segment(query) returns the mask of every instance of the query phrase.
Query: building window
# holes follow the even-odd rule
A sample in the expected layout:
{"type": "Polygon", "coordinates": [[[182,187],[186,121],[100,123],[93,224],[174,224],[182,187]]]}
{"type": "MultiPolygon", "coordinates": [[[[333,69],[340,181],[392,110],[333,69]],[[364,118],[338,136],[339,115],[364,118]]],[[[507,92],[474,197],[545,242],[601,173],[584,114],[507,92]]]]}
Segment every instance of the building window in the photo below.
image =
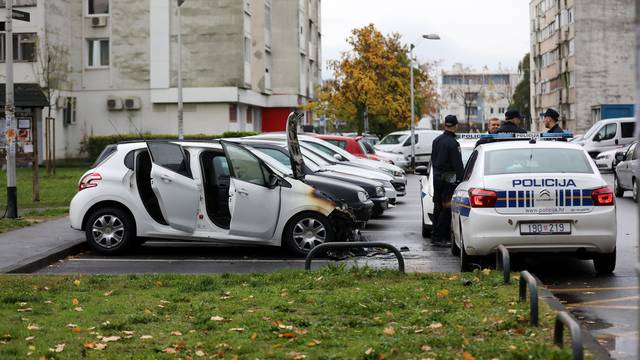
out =
{"type": "Polygon", "coordinates": [[[272,23],[271,6],[267,4],[265,4],[265,45],[270,48],[271,46],[271,35],[272,23]]]}
{"type": "Polygon", "coordinates": [[[498,113],[503,113],[505,112],[505,108],[504,107],[500,107],[498,110],[498,113]]]}
{"type": "Polygon", "coordinates": [[[88,0],[88,5],[87,9],[89,15],[99,15],[108,14],[109,12],[109,0],[88,0]]]}
{"type": "Polygon", "coordinates": [[[253,108],[250,106],[247,107],[246,118],[246,123],[248,124],[252,124],[253,122],[253,108]]]}
{"type": "MultiPolygon", "coordinates": [[[[31,62],[35,62],[36,40],[36,33],[18,33],[13,35],[13,57],[14,61],[31,62]]],[[[1,33],[0,38],[0,62],[4,62],[6,58],[5,53],[6,47],[5,43],[6,39],[5,33],[1,33]]]]}
{"type": "Polygon", "coordinates": [[[252,50],[251,40],[249,37],[245,36],[244,39],[244,61],[250,63],[251,61],[251,48],[252,50]]]}
{"type": "Polygon", "coordinates": [[[232,122],[237,122],[237,104],[229,104],[229,121],[232,122]]]}
{"type": "Polygon", "coordinates": [[[91,39],[87,40],[88,52],[88,60],[87,64],[89,68],[109,67],[109,39],[91,39]]]}
{"type": "Polygon", "coordinates": [[[574,8],[572,8],[567,11],[567,20],[568,24],[574,23],[575,18],[574,15],[574,8]]]}
{"type": "Polygon", "coordinates": [[[63,119],[64,125],[75,125],[76,123],[76,98],[74,97],[66,97],[65,99],[63,111],[63,119]]]}
{"type": "Polygon", "coordinates": [[[568,44],[568,55],[570,56],[574,55],[575,51],[575,44],[574,39],[571,39],[568,44]]]}
{"type": "Polygon", "coordinates": [[[490,109],[490,114],[494,114],[494,109],[492,106],[490,109]]]}

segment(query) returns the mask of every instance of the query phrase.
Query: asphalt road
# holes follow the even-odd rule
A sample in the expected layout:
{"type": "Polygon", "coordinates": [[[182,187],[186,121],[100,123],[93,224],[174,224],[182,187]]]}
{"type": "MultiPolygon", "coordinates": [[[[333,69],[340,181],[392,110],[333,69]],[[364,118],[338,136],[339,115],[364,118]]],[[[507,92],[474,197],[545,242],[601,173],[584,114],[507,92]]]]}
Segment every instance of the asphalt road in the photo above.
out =
{"type": "MultiPolygon", "coordinates": [[[[541,279],[617,359],[637,359],[638,335],[638,278],[634,269],[638,259],[638,210],[630,197],[617,199],[618,243],[618,257],[615,275],[608,277],[596,277],[591,261],[585,261],[567,257],[513,258],[513,265],[516,270],[527,269],[541,279]]],[[[103,274],[172,272],[183,273],[265,272],[284,268],[295,269],[304,269],[304,259],[295,259],[279,248],[257,247],[231,247],[206,244],[157,242],[153,241],[124,256],[107,257],[88,252],[61,261],[41,270],[40,273],[98,273],[103,274]]],[[[428,239],[422,239],[421,232],[419,192],[417,177],[412,176],[409,180],[407,196],[400,199],[396,207],[388,210],[383,216],[370,222],[363,234],[368,240],[388,242],[402,249],[408,271],[437,272],[454,272],[459,270],[458,259],[450,255],[448,248],[436,248],[431,246],[428,239]]],[[[380,267],[396,267],[395,257],[385,254],[372,254],[372,256],[360,257],[348,261],[380,267]]],[[[335,262],[330,260],[314,260],[313,267],[335,262]]],[[[611,184],[612,175],[604,175],[611,184]]]]}

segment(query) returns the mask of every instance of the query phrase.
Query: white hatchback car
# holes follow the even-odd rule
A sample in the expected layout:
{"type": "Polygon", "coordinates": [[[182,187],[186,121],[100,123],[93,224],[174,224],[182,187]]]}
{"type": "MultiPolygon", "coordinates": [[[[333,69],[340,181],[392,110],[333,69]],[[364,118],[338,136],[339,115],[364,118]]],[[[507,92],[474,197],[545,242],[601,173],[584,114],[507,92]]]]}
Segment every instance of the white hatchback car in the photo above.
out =
{"type": "Polygon", "coordinates": [[[242,145],[223,141],[218,142],[138,141],[122,143],[108,147],[100,158],[97,165],[82,176],[77,193],[70,204],[70,219],[72,228],[85,231],[88,244],[92,249],[105,254],[120,253],[148,238],[155,238],[235,244],[282,245],[302,256],[318,244],[348,237],[351,233],[353,217],[347,208],[306,184],[296,172],[291,176],[284,174],[267,161],[273,158],[261,157],[242,145]]]}
{"type": "Polygon", "coordinates": [[[512,252],[539,253],[571,253],[581,258],[593,259],[596,271],[601,274],[609,274],[615,269],[617,224],[614,195],[586,151],[581,146],[559,141],[532,140],[528,141],[503,141],[481,145],[473,152],[466,166],[463,182],[456,188],[452,203],[452,253],[460,255],[461,270],[469,271],[476,258],[494,253],[499,245],[503,245],[512,252]]]}

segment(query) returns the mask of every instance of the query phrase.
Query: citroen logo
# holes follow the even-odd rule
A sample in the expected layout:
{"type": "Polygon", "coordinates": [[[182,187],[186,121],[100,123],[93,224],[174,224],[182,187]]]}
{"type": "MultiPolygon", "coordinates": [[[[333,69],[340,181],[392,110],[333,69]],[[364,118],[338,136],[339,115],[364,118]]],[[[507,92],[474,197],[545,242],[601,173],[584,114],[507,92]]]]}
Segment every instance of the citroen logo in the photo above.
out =
{"type": "Polygon", "coordinates": [[[551,198],[551,194],[549,190],[545,189],[539,193],[540,198],[549,199],[551,198]]]}

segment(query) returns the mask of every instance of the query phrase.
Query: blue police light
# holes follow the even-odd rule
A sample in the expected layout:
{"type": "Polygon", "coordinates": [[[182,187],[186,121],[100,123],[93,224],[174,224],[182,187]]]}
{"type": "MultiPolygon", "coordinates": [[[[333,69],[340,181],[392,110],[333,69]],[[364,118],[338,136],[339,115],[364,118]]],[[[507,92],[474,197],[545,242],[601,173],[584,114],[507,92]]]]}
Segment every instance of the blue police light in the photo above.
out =
{"type": "Polygon", "coordinates": [[[545,139],[549,139],[558,138],[565,139],[572,138],[575,136],[571,133],[566,131],[562,133],[545,133],[541,134],[541,137],[545,139]]]}

